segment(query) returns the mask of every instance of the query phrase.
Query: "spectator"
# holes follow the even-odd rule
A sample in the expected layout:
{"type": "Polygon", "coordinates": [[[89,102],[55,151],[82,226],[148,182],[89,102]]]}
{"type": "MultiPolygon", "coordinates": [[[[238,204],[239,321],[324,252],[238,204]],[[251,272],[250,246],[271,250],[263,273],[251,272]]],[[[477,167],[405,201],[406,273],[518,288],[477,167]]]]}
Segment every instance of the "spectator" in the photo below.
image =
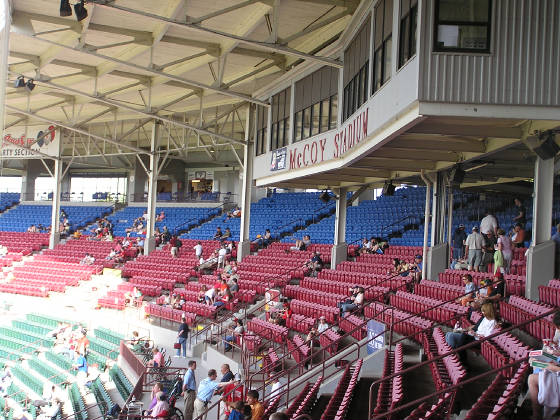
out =
{"type": "MultiPolygon", "coordinates": [[[[462,346],[490,335],[493,333],[496,326],[496,317],[494,307],[492,303],[484,303],[481,308],[483,316],[477,324],[468,328],[465,332],[448,332],[446,335],[446,341],[451,348],[455,349],[462,346]]],[[[463,349],[459,354],[461,361],[466,363],[466,353],[463,349]]]]}
{"type": "Polygon", "coordinates": [[[165,214],[163,210],[162,210],[159,215],[158,215],[156,220],[160,222],[164,220],[165,216],[165,214]]]}
{"type": "Polygon", "coordinates": [[[35,233],[39,230],[37,228],[34,224],[32,225],[28,228],[27,232],[31,233],[35,233]]]}
{"type": "Polygon", "coordinates": [[[163,391],[163,385],[161,382],[157,382],[153,387],[151,393],[151,402],[146,413],[143,415],[147,415],[151,414],[152,410],[156,405],[158,401],[157,399],[157,395],[158,393],[163,391]]]}
{"type": "Polygon", "coordinates": [[[492,288],[489,292],[489,294],[486,301],[497,301],[502,300],[505,296],[506,292],[505,287],[505,282],[502,273],[497,273],[494,278],[494,282],[491,284],[492,288]]]}
{"type": "Polygon", "coordinates": [[[365,292],[363,287],[358,287],[358,288],[357,292],[355,296],[353,296],[352,301],[351,303],[346,303],[342,304],[341,311],[341,315],[345,314],[344,313],[353,311],[359,308],[363,305],[365,292]]]}
{"type": "Polygon", "coordinates": [[[306,246],[303,240],[296,240],[295,245],[291,247],[290,246],[290,250],[294,250],[295,251],[299,250],[300,251],[304,251],[306,248],[306,246]]]}
{"type": "Polygon", "coordinates": [[[483,240],[482,255],[481,264],[478,271],[484,272],[488,272],[488,264],[492,264],[494,262],[494,258],[496,243],[496,239],[492,234],[488,233],[488,234],[482,234],[483,240]]]}
{"type": "Polygon", "coordinates": [[[148,363],[149,366],[158,367],[163,367],[164,363],[164,357],[162,352],[156,347],[154,347],[152,361],[151,359],[148,363]]]}
{"type": "Polygon", "coordinates": [[[193,248],[195,252],[195,257],[196,255],[197,260],[201,258],[203,253],[203,248],[200,241],[198,241],[196,245],[193,248]]]}
{"type": "Polygon", "coordinates": [[[189,332],[189,328],[187,323],[185,314],[183,313],[181,317],[181,323],[178,330],[177,341],[180,344],[181,348],[177,348],[176,357],[179,357],[181,353],[182,348],[183,357],[187,358],[186,357],[186,346],[189,332]]]}
{"type": "MultiPolygon", "coordinates": [[[[551,409],[555,410],[558,408],[555,408],[544,406],[544,413],[541,413],[541,408],[539,402],[539,375],[547,375],[547,373],[542,370],[537,370],[536,367],[534,373],[530,375],[528,379],[529,391],[533,413],[533,419],[552,418],[554,412],[551,412],[551,409]]],[[[553,319],[553,324],[555,327],[555,332],[554,337],[550,340],[542,340],[548,344],[542,347],[547,352],[559,358],[554,362],[550,362],[548,367],[543,370],[548,370],[551,372],[560,372],[560,367],[557,362],[560,362],[560,351],[559,347],[560,335],[560,312],[555,312],[553,319]]]]}
{"type": "Polygon", "coordinates": [[[222,400],[224,404],[223,415],[223,419],[229,419],[231,414],[233,405],[239,405],[240,403],[241,409],[237,411],[241,413],[244,405],[243,400],[244,392],[244,388],[241,384],[241,378],[240,374],[235,374],[233,382],[223,387],[223,395],[222,400]]]}
{"type": "Polygon", "coordinates": [[[368,241],[366,237],[363,237],[360,245],[359,252],[358,250],[359,255],[362,255],[368,253],[371,246],[370,241],[368,241]]]}
{"type": "Polygon", "coordinates": [[[517,224],[518,223],[524,225],[525,225],[526,221],[526,211],[520,199],[515,197],[514,202],[517,213],[518,213],[517,216],[513,218],[513,222],[517,224]]]}
{"type": "Polygon", "coordinates": [[[217,227],[216,231],[212,239],[218,240],[221,239],[221,238],[223,234],[221,228],[222,227],[217,227]]]}
{"type": "Polygon", "coordinates": [[[86,253],[84,257],[80,262],[81,265],[93,265],[95,261],[95,258],[88,253],[86,253]]]}
{"type": "Polygon", "coordinates": [[[225,265],[225,261],[227,253],[227,251],[225,245],[222,245],[219,250],[218,253],[218,265],[219,267],[223,267],[225,265]]]}
{"type": "Polygon", "coordinates": [[[156,396],[157,398],[157,402],[153,409],[152,408],[151,417],[167,417],[169,410],[169,405],[165,394],[163,391],[159,391],[156,396]]]}
{"type": "MultiPolygon", "coordinates": [[[[511,238],[513,244],[518,248],[523,248],[524,246],[526,231],[524,230],[522,225],[518,223],[514,226],[514,231],[511,238]]],[[[559,235],[558,240],[554,239],[554,234],[552,238],[552,239],[559,243],[560,239],[559,235]]],[[[558,225],[557,226],[557,233],[560,232],[560,224],[558,225]]]]}
{"type": "Polygon", "coordinates": [[[454,233],[452,238],[453,254],[453,259],[459,260],[459,259],[463,258],[464,254],[464,248],[467,236],[465,232],[465,226],[462,224],[460,224],[454,233]]]}
{"type": "Polygon", "coordinates": [[[226,227],[225,231],[221,237],[220,238],[221,241],[224,241],[231,237],[231,232],[229,227],[226,227]]]}
{"type": "Polygon", "coordinates": [[[166,243],[170,240],[171,236],[171,235],[167,227],[168,226],[164,226],[161,235],[162,243],[166,243]]]}
{"type": "Polygon", "coordinates": [[[485,217],[481,220],[480,227],[480,232],[485,235],[491,234],[495,237],[497,235],[498,223],[496,218],[492,214],[490,210],[484,210],[485,217]]]}
{"type": "Polygon", "coordinates": [[[422,275],[423,265],[423,260],[421,255],[416,255],[414,261],[410,266],[409,264],[409,273],[413,278],[416,283],[419,283],[421,279],[422,275]]]}
{"type": "Polygon", "coordinates": [[[463,306],[468,306],[470,302],[471,302],[475,299],[476,286],[473,281],[471,274],[467,274],[462,276],[462,280],[465,287],[464,292],[465,296],[464,296],[457,300],[457,303],[459,303],[463,306]]]}
{"type": "Polygon", "coordinates": [[[311,244],[311,242],[310,235],[304,235],[302,241],[306,248],[307,249],[311,244]]]}
{"type": "Polygon", "coordinates": [[[233,300],[233,296],[226,284],[226,288],[224,292],[219,294],[218,298],[214,301],[213,305],[219,308],[223,306],[227,303],[233,300]]]}
{"type": "Polygon", "coordinates": [[[318,334],[320,334],[329,329],[329,326],[327,322],[326,323],[326,318],[323,316],[322,315],[319,319],[319,324],[318,322],[317,330],[318,334]]]}
{"type": "Polygon", "coordinates": [[[145,253],[144,252],[144,249],[145,241],[143,237],[139,237],[137,242],[136,245],[137,250],[138,248],[138,253],[141,254],[145,253]]]}
{"type": "Polygon", "coordinates": [[[387,274],[390,275],[395,275],[399,274],[400,270],[400,260],[397,258],[393,258],[392,266],[391,267],[388,271],[387,274]]]}
{"type": "Polygon", "coordinates": [[[237,293],[239,290],[238,279],[234,276],[232,276],[230,285],[229,285],[231,293],[237,293]]]}
{"type": "Polygon", "coordinates": [[[193,420],[193,415],[194,404],[196,397],[196,390],[197,390],[195,373],[196,367],[196,361],[190,360],[188,363],[188,368],[183,380],[183,390],[182,394],[185,400],[184,416],[184,420],[193,420]]]}
{"type": "Polygon", "coordinates": [[[176,235],[173,235],[170,240],[169,242],[170,244],[170,249],[171,255],[173,258],[177,258],[178,250],[178,240],[176,235]]]}
{"type": "Polygon", "coordinates": [[[220,370],[222,374],[222,378],[221,378],[220,382],[229,382],[233,380],[234,379],[234,375],[231,371],[229,364],[223,364],[220,370]]]}
{"type": "MultiPolygon", "coordinates": [[[[284,385],[280,379],[279,375],[273,372],[270,372],[269,377],[271,389],[270,392],[268,399],[271,401],[283,391],[281,389],[283,386],[284,385]]],[[[283,401],[285,398],[285,396],[282,396],[279,405],[282,405],[283,401]]]]}
{"type": "Polygon", "coordinates": [[[205,292],[205,301],[207,305],[213,305],[214,303],[217,292],[217,289],[214,287],[210,288],[205,292]]]}
{"type": "Polygon", "coordinates": [[[82,387],[87,382],[88,368],[88,364],[86,359],[82,353],[79,352],[81,351],[76,351],[76,352],[78,356],[76,360],[76,362],[73,366],[74,369],[78,371],[76,377],[78,382],[82,387]]]}
{"type": "Polygon", "coordinates": [[[232,349],[232,343],[234,343],[237,337],[241,337],[244,333],[244,327],[242,321],[238,319],[235,319],[234,323],[229,329],[229,333],[224,338],[224,351],[228,351],[232,349]]]}
{"type": "Polygon", "coordinates": [[[87,337],[87,330],[83,329],[80,333],[80,338],[77,340],[76,347],[79,353],[84,355],[85,357],[87,354],[87,352],[89,348],[90,342],[87,337]]]}
{"type": "Polygon", "coordinates": [[[263,420],[264,408],[262,404],[258,401],[259,395],[258,391],[254,390],[249,390],[247,394],[246,400],[251,408],[251,420],[263,420]]]}
{"type": "Polygon", "coordinates": [[[308,347],[312,348],[314,344],[314,340],[317,338],[318,332],[316,328],[312,326],[306,337],[305,342],[310,346],[308,347]]]}
{"type": "Polygon", "coordinates": [[[244,405],[243,401],[235,401],[230,403],[226,403],[226,409],[225,413],[228,415],[227,420],[244,420],[243,410],[244,406],[244,405]]]}
{"type": "Polygon", "coordinates": [[[468,258],[469,270],[478,272],[482,261],[482,255],[483,239],[482,235],[478,231],[478,227],[474,226],[472,229],[472,233],[467,237],[465,244],[465,252],[468,258]]]}
{"type": "MultiPolygon", "coordinates": [[[[499,227],[498,232],[497,249],[502,252],[503,260],[503,267],[501,272],[504,274],[509,274],[510,270],[511,263],[513,258],[513,245],[511,240],[505,233],[504,229],[500,228],[499,227]]],[[[494,271],[496,273],[496,267],[494,271]]]]}
{"type": "Polygon", "coordinates": [[[321,271],[324,265],[323,260],[321,259],[319,251],[315,251],[310,261],[307,265],[307,268],[311,270],[311,276],[316,278],[317,274],[317,273],[321,271]]]}
{"type": "Polygon", "coordinates": [[[212,397],[217,389],[224,386],[229,383],[223,383],[217,382],[217,373],[215,369],[211,369],[208,373],[208,377],[201,381],[198,387],[196,399],[194,405],[193,418],[202,417],[206,410],[208,405],[211,401],[212,397]]]}

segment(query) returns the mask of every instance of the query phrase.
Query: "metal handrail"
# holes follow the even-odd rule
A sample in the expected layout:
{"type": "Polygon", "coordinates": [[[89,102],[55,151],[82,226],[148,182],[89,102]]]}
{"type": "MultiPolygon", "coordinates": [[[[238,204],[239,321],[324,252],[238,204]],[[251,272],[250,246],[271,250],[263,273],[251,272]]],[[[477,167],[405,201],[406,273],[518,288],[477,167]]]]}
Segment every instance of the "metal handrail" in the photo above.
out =
{"type": "MultiPolygon", "coordinates": [[[[198,218],[194,217],[175,227],[173,232],[175,235],[183,229],[180,229],[189,223],[195,220],[198,220],[198,218]]],[[[209,208],[212,210],[215,210],[224,207],[224,205],[228,204],[230,203],[221,203],[220,205],[213,207],[209,208]]]]}
{"type": "Polygon", "coordinates": [[[415,216],[411,215],[407,215],[402,218],[387,225],[383,225],[381,228],[381,235],[383,236],[385,229],[398,224],[408,219],[415,219],[415,216]]]}
{"type": "MultiPolygon", "coordinates": [[[[544,313],[532,317],[528,320],[507,327],[480,339],[456,348],[451,351],[441,354],[430,359],[384,377],[373,382],[370,386],[369,399],[370,404],[369,417],[367,418],[372,418],[372,414],[373,387],[378,384],[410,372],[416,369],[445,358],[449,356],[479,345],[481,343],[492,339],[498,336],[556,313],[559,309],[555,308],[544,313]]],[[[477,379],[488,376],[498,371],[526,361],[528,356],[515,362],[482,374],[453,386],[449,387],[416,400],[384,413],[376,415],[378,417],[385,417],[393,413],[417,404],[440,394],[445,393],[463,386],[477,379]]]]}

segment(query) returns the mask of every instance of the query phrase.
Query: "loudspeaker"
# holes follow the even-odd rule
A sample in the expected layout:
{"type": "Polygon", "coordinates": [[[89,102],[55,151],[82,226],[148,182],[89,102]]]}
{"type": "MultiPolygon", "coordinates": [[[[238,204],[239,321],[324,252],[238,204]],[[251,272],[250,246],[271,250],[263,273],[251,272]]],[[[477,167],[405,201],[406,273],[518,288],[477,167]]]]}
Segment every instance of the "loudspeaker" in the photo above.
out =
{"type": "Polygon", "coordinates": [[[329,203],[331,197],[327,191],[324,191],[324,192],[320,194],[319,199],[325,203],[329,203]]]}
{"type": "Polygon", "coordinates": [[[449,179],[451,184],[456,184],[454,185],[460,184],[463,182],[465,175],[465,171],[462,170],[459,166],[460,165],[456,165],[450,169],[449,174],[449,179]]]}
{"type": "Polygon", "coordinates": [[[527,138],[527,143],[530,149],[538,155],[541,159],[545,160],[553,158],[560,150],[560,148],[556,142],[554,133],[550,132],[546,132],[538,136],[532,136],[527,138]]]}
{"type": "Polygon", "coordinates": [[[385,183],[384,188],[383,186],[382,194],[388,196],[393,196],[396,188],[392,183],[385,183]]]}
{"type": "Polygon", "coordinates": [[[63,17],[71,16],[72,14],[72,9],[69,3],[69,0],[61,0],[60,9],[60,16],[63,17]]]}

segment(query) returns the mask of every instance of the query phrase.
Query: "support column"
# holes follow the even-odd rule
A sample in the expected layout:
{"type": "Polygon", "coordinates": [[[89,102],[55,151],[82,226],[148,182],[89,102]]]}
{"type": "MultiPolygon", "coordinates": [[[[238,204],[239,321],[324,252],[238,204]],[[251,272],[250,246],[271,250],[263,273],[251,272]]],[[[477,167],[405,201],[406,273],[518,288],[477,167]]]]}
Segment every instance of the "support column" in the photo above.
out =
{"type": "Polygon", "coordinates": [[[426,277],[430,280],[437,281],[439,277],[439,273],[443,271],[447,268],[448,254],[448,247],[444,240],[445,217],[446,193],[445,176],[443,172],[438,172],[433,187],[431,238],[431,246],[428,253],[428,257],[424,263],[427,265],[426,277]]]}
{"type": "Polygon", "coordinates": [[[5,125],[4,122],[5,117],[4,112],[6,97],[6,88],[8,76],[8,66],[9,48],[10,28],[11,24],[10,19],[10,1],[1,1],[0,4],[0,79],[2,82],[0,85],[0,129],[3,131],[5,125]]]}
{"type": "Polygon", "coordinates": [[[52,200],[51,223],[51,231],[49,239],[49,248],[53,250],[60,240],[60,207],[61,195],[62,179],[63,163],[60,158],[61,154],[63,139],[61,135],[58,144],[58,148],[57,155],[54,161],[54,166],[53,173],[54,183],[52,200]]]}
{"type": "Polygon", "coordinates": [[[42,167],[41,162],[37,159],[28,159],[25,163],[25,173],[22,177],[21,197],[20,198],[21,201],[35,201],[35,183],[37,178],[41,171],[42,167]]]}
{"type": "Polygon", "coordinates": [[[148,175],[148,202],[146,228],[146,235],[144,247],[144,254],[149,255],[155,248],[155,239],[154,235],[155,219],[155,213],[157,202],[157,180],[159,168],[158,169],[159,158],[157,151],[160,136],[161,122],[154,122],[152,133],[148,175]]]}
{"type": "Polygon", "coordinates": [[[424,227],[423,250],[422,279],[427,279],[427,274],[428,244],[428,234],[430,219],[431,188],[431,183],[422,173],[422,178],[426,185],[425,208],[424,227]]]}
{"type": "Polygon", "coordinates": [[[533,203],[532,242],[527,254],[526,298],[537,300],[539,296],[538,291],[538,286],[547,284],[550,279],[554,278],[555,248],[555,242],[551,240],[552,206],[553,202],[554,160],[553,158],[545,160],[537,157],[535,164],[533,203]]]}
{"type": "Polygon", "coordinates": [[[250,247],[251,243],[249,235],[250,221],[250,212],[252,192],[254,154],[254,132],[255,108],[254,104],[249,104],[247,108],[245,130],[245,141],[247,142],[244,148],[244,157],[243,180],[241,195],[241,215],[240,236],[237,251],[237,259],[240,263],[244,257],[250,254],[250,247]]]}
{"type": "Polygon", "coordinates": [[[452,226],[453,220],[453,190],[451,186],[449,186],[448,197],[447,210],[448,214],[446,215],[448,216],[447,223],[447,239],[448,249],[451,250],[452,248],[452,236],[453,230],[452,226]]]}
{"type": "Polygon", "coordinates": [[[347,188],[341,188],[335,191],[338,196],[336,203],[335,223],[334,242],[331,253],[331,268],[334,269],[340,263],[347,260],[347,249],[348,247],[345,239],[347,212],[347,188]]]}

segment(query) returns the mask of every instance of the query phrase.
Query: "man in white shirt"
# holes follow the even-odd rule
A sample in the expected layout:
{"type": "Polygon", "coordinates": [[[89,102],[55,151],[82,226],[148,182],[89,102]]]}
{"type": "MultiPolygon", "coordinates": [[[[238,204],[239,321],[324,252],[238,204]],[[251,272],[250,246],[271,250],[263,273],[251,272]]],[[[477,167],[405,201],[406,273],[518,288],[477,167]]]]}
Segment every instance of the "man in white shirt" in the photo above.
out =
{"type": "MultiPolygon", "coordinates": [[[[284,384],[280,381],[278,373],[272,372],[269,375],[271,388],[270,393],[268,398],[270,402],[271,401],[275,398],[281,393],[282,389],[281,389],[284,384]]],[[[285,397],[286,396],[282,396],[281,401],[280,399],[280,404],[281,406],[285,397]]]]}
{"type": "Polygon", "coordinates": [[[225,257],[227,253],[226,247],[223,245],[222,245],[218,252],[218,266],[223,266],[225,261],[225,257]]]}
{"type": "Polygon", "coordinates": [[[215,288],[210,288],[209,290],[205,292],[205,298],[206,304],[211,305],[215,302],[214,301],[217,291],[215,288]]]}
{"type": "Polygon", "coordinates": [[[497,219],[489,212],[491,211],[486,210],[484,214],[485,214],[485,217],[481,220],[480,227],[480,231],[482,234],[486,234],[490,233],[495,237],[497,237],[497,233],[498,225],[497,219]]]}
{"type": "Polygon", "coordinates": [[[202,255],[203,251],[203,248],[200,241],[193,247],[193,248],[195,252],[197,259],[200,259],[202,255]]]}
{"type": "Polygon", "coordinates": [[[465,249],[467,257],[468,265],[469,270],[479,271],[479,267],[482,261],[483,236],[479,233],[477,225],[472,228],[472,233],[468,236],[465,242],[465,249]]]}

